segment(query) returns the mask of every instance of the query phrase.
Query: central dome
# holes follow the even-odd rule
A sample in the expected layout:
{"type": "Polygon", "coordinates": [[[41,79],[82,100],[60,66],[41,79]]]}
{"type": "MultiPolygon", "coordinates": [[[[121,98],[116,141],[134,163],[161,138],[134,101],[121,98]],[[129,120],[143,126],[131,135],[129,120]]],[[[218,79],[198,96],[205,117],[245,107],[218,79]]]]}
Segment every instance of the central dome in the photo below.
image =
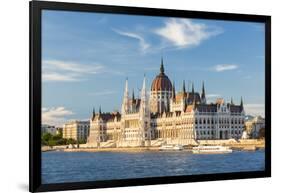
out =
{"type": "Polygon", "coordinates": [[[151,87],[151,91],[172,91],[172,86],[171,82],[168,77],[169,76],[166,76],[164,72],[163,60],[162,58],[161,63],[160,72],[153,81],[151,87]]]}

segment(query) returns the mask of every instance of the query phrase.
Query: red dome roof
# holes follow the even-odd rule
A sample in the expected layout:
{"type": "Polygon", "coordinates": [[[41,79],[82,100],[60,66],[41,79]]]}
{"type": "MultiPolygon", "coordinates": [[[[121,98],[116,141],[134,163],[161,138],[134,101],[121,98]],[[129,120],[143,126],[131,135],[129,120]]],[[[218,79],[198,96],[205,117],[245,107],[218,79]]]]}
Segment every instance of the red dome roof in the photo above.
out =
{"type": "Polygon", "coordinates": [[[156,77],[153,81],[151,87],[151,91],[172,91],[172,86],[171,82],[168,77],[168,76],[165,75],[164,70],[163,61],[162,59],[160,70],[160,74],[156,76],[156,77]]]}

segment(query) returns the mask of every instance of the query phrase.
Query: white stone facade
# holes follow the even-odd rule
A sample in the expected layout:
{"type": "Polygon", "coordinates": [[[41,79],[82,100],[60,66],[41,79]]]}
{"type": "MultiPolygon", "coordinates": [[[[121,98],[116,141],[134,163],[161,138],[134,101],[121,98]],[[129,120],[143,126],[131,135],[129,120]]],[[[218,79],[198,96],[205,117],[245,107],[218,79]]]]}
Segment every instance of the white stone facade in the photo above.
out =
{"type": "Polygon", "coordinates": [[[205,96],[205,89],[203,84],[201,94],[195,92],[193,85],[191,92],[186,91],[184,82],[182,91],[176,94],[174,85],[172,86],[169,79],[164,72],[163,62],[162,62],[159,75],[154,79],[149,94],[147,90],[145,77],[140,95],[141,97],[137,99],[133,96],[129,98],[128,84],[128,80],[126,80],[123,100],[121,108],[121,114],[117,112],[113,113],[102,113],[101,109],[97,115],[94,111],[90,123],[90,134],[87,142],[93,146],[98,146],[109,142],[113,143],[117,146],[149,146],[154,144],[169,143],[177,143],[185,145],[193,145],[197,140],[222,139],[229,139],[231,138],[240,139],[243,133],[245,112],[243,106],[243,101],[238,105],[233,104],[233,102],[227,103],[221,98],[215,103],[207,104],[205,96]]]}
{"type": "Polygon", "coordinates": [[[260,131],[261,129],[265,129],[265,119],[259,116],[257,116],[252,119],[245,122],[245,125],[247,133],[250,138],[259,138],[260,131]]]}

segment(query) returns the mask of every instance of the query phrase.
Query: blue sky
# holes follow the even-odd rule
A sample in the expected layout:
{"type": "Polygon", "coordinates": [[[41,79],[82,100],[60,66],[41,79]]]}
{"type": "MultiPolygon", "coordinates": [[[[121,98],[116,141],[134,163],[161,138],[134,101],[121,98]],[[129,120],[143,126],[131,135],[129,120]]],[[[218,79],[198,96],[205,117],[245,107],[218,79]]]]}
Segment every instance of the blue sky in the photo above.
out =
{"type": "Polygon", "coordinates": [[[176,18],[143,16],[134,16],[111,14],[75,12],[51,11],[45,10],[42,16],[42,76],[43,80],[42,91],[42,117],[44,123],[60,125],[70,119],[88,119],[94,106],[97,111],[100,105],[103,111],[108,112],[115,110],[120,110],[126,76],[128,76],[130,92],[133,88],[137,96],[145,73],[149,85],[159,71],[161,56],[164,60],[165,71],[171,80],[175,82],[176,90],[181,90],[183,79],[186,83],[194,81],[195,89],[201,92],[202,81],[205,82],[206,93],[209,101],[213,101],[218,97],[222,97],[228,102],[232,96],[235,103],[239,103],[242,95],[247,114],[264,115],[264,37],[264,24],[258,23],[176,18]]]}

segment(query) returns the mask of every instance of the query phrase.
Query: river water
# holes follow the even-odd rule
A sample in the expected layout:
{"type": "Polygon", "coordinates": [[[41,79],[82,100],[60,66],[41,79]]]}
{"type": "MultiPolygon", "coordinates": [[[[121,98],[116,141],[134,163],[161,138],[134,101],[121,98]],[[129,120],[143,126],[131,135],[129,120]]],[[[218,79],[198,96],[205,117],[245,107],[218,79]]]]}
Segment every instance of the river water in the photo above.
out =
{"type": "Polygon", "coordinates": [[[229,154],[194,154],[185,151],[175,152],[111,152],[46,152],[42,153],[42,184],[55,183],[88,181],[121,179],[151,177],[187,175],[199,174],[222,173],[230,172],[253,171],[262,171],[265,167],[265,157],[264,150],[260,150],[251,152],[243,151],[235,151],[229,154]]]}

